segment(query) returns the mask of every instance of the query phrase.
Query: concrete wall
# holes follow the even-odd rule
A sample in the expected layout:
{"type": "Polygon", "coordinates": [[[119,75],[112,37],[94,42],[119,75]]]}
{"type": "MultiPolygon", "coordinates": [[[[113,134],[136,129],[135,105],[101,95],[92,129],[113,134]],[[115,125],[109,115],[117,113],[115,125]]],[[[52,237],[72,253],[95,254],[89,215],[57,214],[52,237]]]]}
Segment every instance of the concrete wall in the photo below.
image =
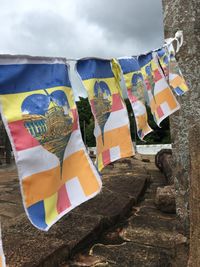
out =
{"type": "MultiPolygon", "coordinates": [[[[136,152],[140,154],[151,155],[156,155],[158,151],[160,151],[162,149],[171,149],[171,144],[157,144],[153,145],[137,145],[136,148],[136,152]]],[[[96,154],[96,148],[94,147],[89,147],[91,148],[87,148],[94,153],[95,156],[96,154]]]]}

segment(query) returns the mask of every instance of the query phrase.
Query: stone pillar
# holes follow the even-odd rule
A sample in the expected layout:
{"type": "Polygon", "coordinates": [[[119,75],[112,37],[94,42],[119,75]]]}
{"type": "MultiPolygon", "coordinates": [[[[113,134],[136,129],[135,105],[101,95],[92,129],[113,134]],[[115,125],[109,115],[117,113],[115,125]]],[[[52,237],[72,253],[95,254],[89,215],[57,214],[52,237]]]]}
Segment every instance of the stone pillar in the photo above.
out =
{"type": "Polygon", "coordinates": [[[170,121],[173,150],[174,171],[173,175],[175,180],[177,213],[181,221],[185,235],[190,235],[190,255],[189,266],[200,266],[200,170],[200,96],[200,0],[163,0],[165,38],[173,37],[177,30],[183,30],[184,38],[184,43],[180,51],[177,55],[180,67],[190,89],[189,93],[179,99],[181,106],[181,110],[172,115],[170,121]]]}

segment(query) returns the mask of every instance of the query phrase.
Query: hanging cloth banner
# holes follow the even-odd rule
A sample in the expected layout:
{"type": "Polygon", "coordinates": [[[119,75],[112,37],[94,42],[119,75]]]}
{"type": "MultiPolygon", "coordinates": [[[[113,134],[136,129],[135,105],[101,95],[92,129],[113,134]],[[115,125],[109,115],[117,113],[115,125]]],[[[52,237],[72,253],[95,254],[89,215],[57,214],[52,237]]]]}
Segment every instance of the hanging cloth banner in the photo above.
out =
{"type": "Polygon", "coordinates": [[[97,156],[97,162],[98,170],[102,170],[108,164],[120,158],[132,156],[134,152],[130,134],[129,120],[125,104],[120,93],[119,86],[119,74],[117,68],[116,62],[113,61],[113,71],[110,60],[92,59],[83,59],[77,61],[76,68],[79,75],[87,92],[93,115],[95,119],[95,125],[94,134],[96,138],[97,156]]]}
{"type": "Polygon", "coordinates": [[[2,243],[1,232],[1,224],[0,227],[0,267],[6,267],[6,263],[4,254],[3,249],[2,243]]]}
{"type": "Polygon", "coordinates": [[[52,59],[25,57],[14,58],[0,58],[0,100],[3,120],[12,145],[18,170],[25,211],[33,225],[42,230],[47,230],[60,218],[65,214],[80,204],[95,196],[101,190],[101,181],[98,173],[87,153],[81,136],[78,119],[78,115],[68,75],[68,70],[64,59],[52,59]]]}
{"type": "Polygon", "coordinates": [[[144,82],[143,77],[141,73],[140,68],[138,61],[136,57],[125,57],[127,58],[122,58],[118,59],[120,65],[122,70],[127,90],[128,98],[131,104],[132,108],[135,118],[137,129],[138,138],[139,137],[142,141],[145,136],[146,135],[152,131],[152,130],[148,123],[147,111],[145,106],[145,102],[147,97],[146,95],[147,93],[144,82]]]}
{"type": "Polygon", "coordinates": [[[182,95],[189,90],[186,83],[185,79],[184,79],[175,57],[175,52],[172,43],[171,44],[160,49],[157,52],[158,57],[160,65],[162,68],[166,78],[169,84],[177,95],[182,95]]]}
{"type": "Polygon", "coordinates": [[[145,55],[138,56],[138,60],[144,80],[146,85],[146,89],[148,93],[148,99],[149,105],[151,109],[151,113],[153,114],[154,120],[159,127],[162,121],[180,108],[180,106],[173,94],[171,90],[159,65],[157,56],[156,52],[152,52],[145,55]]]}

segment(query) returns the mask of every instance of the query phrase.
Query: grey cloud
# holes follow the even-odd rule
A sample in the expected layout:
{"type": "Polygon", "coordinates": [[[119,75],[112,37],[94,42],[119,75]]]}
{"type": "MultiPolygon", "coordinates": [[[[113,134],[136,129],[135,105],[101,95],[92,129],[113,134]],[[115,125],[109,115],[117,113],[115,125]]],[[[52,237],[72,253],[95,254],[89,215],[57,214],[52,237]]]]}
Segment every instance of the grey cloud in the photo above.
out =
{"type": "Polygon", "coordinates": [[[79,13],[89,21],[87,22],[93,23],[97,25],[103,29],[108,42],[111,40],[120,46],[120,43],[127,42],[132,43],[133,47],[135,53],[140,52],[154,48],[162,44],[163,40],[163,33],[162,10],[161,0],[152,0],[154,1],[146,0],[137,0],[131,1],[127,0],[123,1],[117,0],[98,0],[94,2],[88,0],[84,2],[84,9],[82,4],[78,8],[79,13]]]}
{"type": "MultiPolygon", "coordinates": [[[[69,58],[76,58],[90,56],[104,57],[127,56],[144,52],[148,50],[153,49],[161,45],[163,41],[163,36],[161,6],[161,0],[94,0],[69,0],[65,1],[51,0],[36,0],[32,1],[20,0],[12,0],[12,4],[9,0],[0,0],[0,24],[1,22],[0,33],[1,38],[0,47],[0,53],[25,54],[47,56],[61,56],[69,58]]],[[[72,81],[77,92],[83,92],[81,83],[77,79],[72,71],[72,81]]]]}
{"type": "Polygon", "coordinates": [[[161,7],[161,0],[124,0],[123,2],[120,0],[70,0],[66,1],[46,0],[41,1],[37,0],[28,2],[24,0],[13,0],[11,6],[9,1],[4,0],[0,0],[1,5],[0,16],[0,22],[2,26],[0,32],[2,39],[0,46],[0,53],[26,54],[55,56],[76,57],[92,56],[107,57],[119,56],[137,54],[161,45],[163,41],[163,37],[161,7]]]}
{"type": "Polygon", "coordinates": [[[73,25],[69,24],[71,23],[67,21],[68,27],[66,27],[66,21],[63,17],[56,13],[48,13],[40,11],[33,11],[24,14],[24,16],[21,16],[20,19],[16,19],[16,21],[11,30],[12,32],[12,39],[9,39],[8,45],[12,51],[14,50],[18,53],[27,53],[41,55],[58,56],[65,53],[66,44],[68,44],[68,50],[70,47],[72,52],[75,47],[71,47],[70,41],[76,36],[73,30],[73,25]]]}

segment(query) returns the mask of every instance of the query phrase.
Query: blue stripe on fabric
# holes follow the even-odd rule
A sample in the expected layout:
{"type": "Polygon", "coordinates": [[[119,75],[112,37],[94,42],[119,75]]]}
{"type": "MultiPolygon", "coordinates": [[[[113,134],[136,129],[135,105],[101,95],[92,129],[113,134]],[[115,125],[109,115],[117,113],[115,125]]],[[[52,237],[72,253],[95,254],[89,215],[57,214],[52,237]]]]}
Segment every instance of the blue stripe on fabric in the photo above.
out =
{"type": "Polygon", "coordinates": [[[111,67],[111,64],[109,60],[93,59],[88,59],[84,60],[78,60],[77,63],[77,71],[79,74],[82,80],[84,80],[96,78],[107,78],[114,77],[111,67]]]}
{"type": "Polygon", "coordinates": [[[183,95],[184,93],[184,91],[179,87],[178,87],[174,88],[174,89],[178,96],[179,95],[183,95]]]}
{"type": "Polygon", "coordinates": [[[27,209],[28,211],[29,216],[33,224],[37,227],[45,230],[48,226],[45,221],[45,216],[44,201],[40,201],[35,204],[31,206],[27,209]]]}
{"type": "Polygon", "coordinates": [[[157,54],[160,58],[161,57],[165,54],[166,54],[166,52],[164,48],[160,48],[162,49],[157,50],[157,54]]]}
{"type": "Polygon", "coordinates": [[[139,64],[141,68],[150,62],[153,58],[152,53],[147,53],[149,54],[139,56],[138,59],[139,64]]]}
{"type": "Polygon", "coordinates": [[[31,91],[41,89],[54,87],[59,86],[63,86],[72,87],[69,80],[67,66],[64,64],[17,64],[15,65],[0,65],[0,94],[11,94],[31,91]]]}
{"type": "Polygon", "coordinates": [[[142,136],[142,130],[141,129],[137,131],[139,132],[137,132],[139,137],[141,138],[142,136]]]}
{"type": "Polygon", "coordinates": [[[141,70],[140,69],[140,67],[138,61],[136,57],[132,57],[134,58],[123,58],[118,60],[123,72],[123,74],[126,74],[132,72],[141,70]]]}

